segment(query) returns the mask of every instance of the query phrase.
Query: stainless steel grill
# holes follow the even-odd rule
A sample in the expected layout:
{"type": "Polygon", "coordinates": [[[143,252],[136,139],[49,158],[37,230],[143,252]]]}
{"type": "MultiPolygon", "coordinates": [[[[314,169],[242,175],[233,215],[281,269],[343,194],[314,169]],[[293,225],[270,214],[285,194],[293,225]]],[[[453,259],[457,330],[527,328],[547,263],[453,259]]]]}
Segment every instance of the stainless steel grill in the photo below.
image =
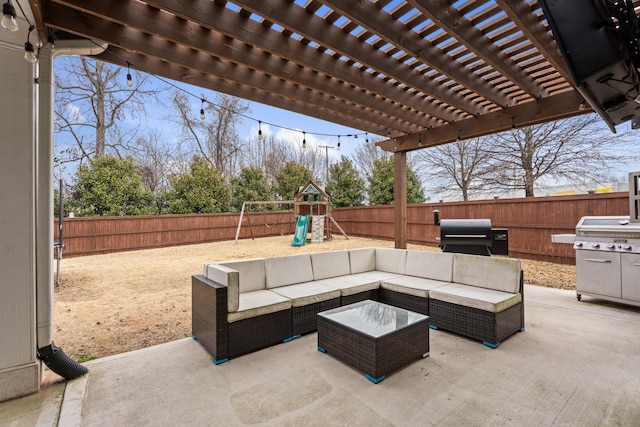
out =
{"type": "Polygon", "coordinates": [[[586,216],[581,218],[576,227],[575,241],[573,246],[576,251],[576,275],[577,295],[578,301],[584,295],[636,305],[640,305],[640,223],[630,221],[630,217],[620,216],[609,216],[605,217],[591,216],[586,216]]]}

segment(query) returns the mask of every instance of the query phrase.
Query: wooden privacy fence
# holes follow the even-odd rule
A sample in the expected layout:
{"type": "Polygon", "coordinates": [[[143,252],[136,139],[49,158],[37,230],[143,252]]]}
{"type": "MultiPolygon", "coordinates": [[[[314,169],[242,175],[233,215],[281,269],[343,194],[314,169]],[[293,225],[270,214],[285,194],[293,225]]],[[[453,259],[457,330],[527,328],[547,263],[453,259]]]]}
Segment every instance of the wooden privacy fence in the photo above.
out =
{"type": "MultiPolygon", "coordinates": [[[[410,243],[435,246],[439,244],[440,229],[433,224],[433,210],[439,209],[441,219],[474,219],[489,218],[493,228],[507,228],[509,235],[509,256],[563,263],[575,263],[575,253],[571,245],[551,243],[551,234],[575,234],[575,227],[581,216],[594,216],[629,215],[629,198],[627,192],[579,195],[575,196],[559,196],[515,199],[500,199],[476,201],[409,205],[407,215],[407,236],[410,243]]],[[[332,214],[349,235],[365,236],[382,239],[394,239],[394,206],[369,206],[335,209],[332,214]]]]}
{"type": "MultiPolygon", "coordinates": [[[[439,209],[441,219],[468,218],[490,218],[493,228],[508,228],[510,256],[564,263],[575,263],[575,254],[570,244],[551,244],[551,234],[574,233],[576,224],[583,215],[628,215],[629,205],[628,192],[569,196],[560,196],[518,199],[502,199],[462,202],[416,204],[408,206],[407,225],[408,242],[432,246],[438,246],[439,227],[433,225],[433,209],[439,209]]],[[[234,240],[240,213],[213,214],[112,217],[66,218],[64,224],[65,256],[76,256],[218,241],[234,240]]],[[[394,240],[394,207],[388,205],[342,208],[333,209],[332,214],[348,235],[394,240]]],[[[251,212],[251,222],[255,237],[262,237],[293,234],[295,226],[294,214],[290,211],[273,212],[251,212]]],[[[240,239],[251,238],[246,218],[241,228],[240,239]]],[[[57,237],[57,219],[54,228],[57,237]]]]}
{"type": "MultiPolygon", "coordinates": [[[[114,252],[193,244],[230,240],[234,240],[240,213],[225,213],[223,214],[206,214],[106,217],[65,218],[63,225],[64,250],[64,257],[109,253],[114,252]]],[[[254,238],[293,234],[295,225],[293,211],[279,211],[277,212],[251,212],[250,217],[254,238]]],[[[251,238],[246,212],[239,238],[243,239],[251,238]]],[[[55,233],[54,241],[58,240],[58,219],[55,219],[54,227],[55,233]]]]}

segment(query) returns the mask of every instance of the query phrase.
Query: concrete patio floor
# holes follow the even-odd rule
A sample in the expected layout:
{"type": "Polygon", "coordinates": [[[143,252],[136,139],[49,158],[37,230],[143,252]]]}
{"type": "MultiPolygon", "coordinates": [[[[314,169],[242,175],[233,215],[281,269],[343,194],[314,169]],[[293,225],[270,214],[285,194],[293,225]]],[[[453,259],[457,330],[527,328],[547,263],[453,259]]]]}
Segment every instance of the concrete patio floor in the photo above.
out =
{"type": "Polygon", "coordinates": [[[326,354],[316,351],[316,333],[217,365],[200,344],[190,338],[88,362],[89,374],[66,384],[50,372],[40,393],[0,404],[0,425],[85,426],[168,425],[237,426],[247,425],[320,426],[334,425],[363,426],[471,426],[506,425],[529,426],[567,425],[575,426],[640,425],[640,309],[585,297],[579,303],[571,291],[525,286],[526,331],[512,336],[494,350],[474,341],[442,331],[430,331],[430,356],[391,374],[376,386],[360,372],[326,354]]]}

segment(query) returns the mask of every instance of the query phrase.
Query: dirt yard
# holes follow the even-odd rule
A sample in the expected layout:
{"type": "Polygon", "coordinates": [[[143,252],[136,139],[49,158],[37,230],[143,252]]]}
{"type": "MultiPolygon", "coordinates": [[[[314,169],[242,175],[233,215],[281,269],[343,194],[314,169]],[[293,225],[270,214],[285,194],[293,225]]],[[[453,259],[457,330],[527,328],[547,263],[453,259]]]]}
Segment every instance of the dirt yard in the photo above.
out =
{"type": "MultiPolygon", "coordinates": [[[[61,284],[54,292],[54,342],[75,359],[84,360],[103,357],[191,336],[191,276],[202,272],[204,263],[234,259],[264,257],[375,246],[382,247],[393,247],[393,242],[351,237],[348,241],[339,235],[330,241],[298,247],[291,247],[292,235],[253,240],[240,240],[236,246],[232,241],[62,259],[61,284]]],[[[575,267],[571,266],[522,260],[526,284],[568,289],[575,289],[575,267]]],[[[409,245],[410,249],[439,250],[422,246],[409,245]]]]}

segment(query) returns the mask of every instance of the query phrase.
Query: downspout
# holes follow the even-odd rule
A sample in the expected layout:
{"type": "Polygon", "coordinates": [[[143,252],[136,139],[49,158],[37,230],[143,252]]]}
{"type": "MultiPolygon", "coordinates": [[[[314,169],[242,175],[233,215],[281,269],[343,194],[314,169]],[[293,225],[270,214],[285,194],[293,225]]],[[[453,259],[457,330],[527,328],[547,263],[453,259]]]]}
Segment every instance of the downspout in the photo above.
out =
{"type": "Polygon", "coordinates": [[[44,362],[49,369],[68,380],[87,374],[88,369],[66,355],[53,341],[53,249],[54,245],[53,214],[53,195],[54,139],[53,135],[54,75],[54,58],[60,55],[95,55],[105,51],[107,44],[97,44],[89,40],[57,41],[54,51],[48,42],[39,49],[38,69],[39,75],[34,82],[34,112],[36,127],[36,145],[37,149],[36,170],[36,318],[37,325],[36,336],[38,358],[44,362]]]}

